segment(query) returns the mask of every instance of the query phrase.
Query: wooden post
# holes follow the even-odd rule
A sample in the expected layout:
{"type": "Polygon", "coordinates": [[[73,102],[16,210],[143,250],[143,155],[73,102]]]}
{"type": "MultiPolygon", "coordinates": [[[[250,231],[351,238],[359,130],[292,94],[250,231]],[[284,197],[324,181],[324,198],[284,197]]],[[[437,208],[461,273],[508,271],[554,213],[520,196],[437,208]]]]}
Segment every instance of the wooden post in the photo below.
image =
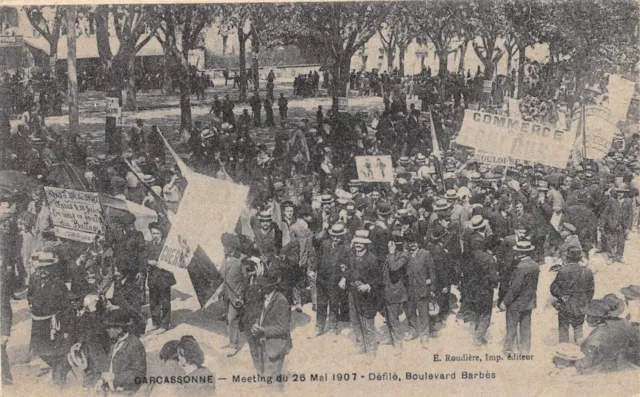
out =
{"type": "Polygon", "coordinates": [[[69,133],[72,134],[78,133],[79,119],[78,104],[76,59],[76,5],[71,5],[66,8],[67,27],[67,46],[68,84],[69,127],[69,133]]]}

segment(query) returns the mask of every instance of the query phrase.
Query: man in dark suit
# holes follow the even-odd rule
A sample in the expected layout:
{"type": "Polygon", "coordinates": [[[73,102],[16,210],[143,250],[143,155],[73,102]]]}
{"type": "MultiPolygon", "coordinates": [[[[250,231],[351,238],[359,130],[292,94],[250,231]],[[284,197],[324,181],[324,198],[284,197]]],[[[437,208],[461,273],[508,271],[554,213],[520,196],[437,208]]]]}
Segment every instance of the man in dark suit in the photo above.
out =
{"type": "Polygon", "coordinates": [[[149,301],[153,327],[160,332],[164,332],[170,327],[171,313],[171,286],[176,284],[175,276],[169,271],[157,267],[157,262],[164,245],[165,238],[163,230],[155,221],[148,226],[152,236],[152,240],[146,243],[146,250],[145,254],[148,266],[148,275],[147,284],[149,288],[149,301]]]}
{"type": "Polygon", "coordinates": [[[1,267],[0,272],[0,318],[2,321],[0,322],[1,330],[1,353],[2,385],[12,385],[12,377],[10,368],[9,359],[7,354],[6,347],[8,341],[11,333],[12,319],[13,315],[10,301],[12,293],[11,284],[8,277],[13,268],[4,263],[0,263],[1,267]]]}
{"type": "Polygon", "coordinates": [[[427,246],[427,250],[431,253],[436,269],[437,276],[435,281],[432,282],[431,289],[436,296],[436,300],[440,308],[440,312],[434,320],[439,324],[432,324],[432,331],[446,322],[446,319],[450,312],[449,298],[452,285],[455,279],[455,269],[451,253],[447,247],[446,240],[449,231],[442,225],[435,225],[429,234],[430,242],[427,246]]]}
{"type": "Polygon", "coordinates": [[[587,257],[590,250],[595,246],[597,239],[597,233],[598,219],[592,210],[587,206],[589,197],[585,190],[577,192],[576,197],[577,203],[566,208],[567,222],[572,224],[576,227],[579,240],[587,257]]]}
{"type": "Polygon", "coordinates": [[[117,309],[110,312],[105,320],[105,324],[109,338],[115,341],[109,352],[109,364],[108,371],[101,374],[101,378],[96,385],[97,390],[128,395],[136,394],[141,384],[140,379],[144,378],[147,372],[146,353],[145,348],[139,339],[134,335],[129,332],[129,327],[133,326],[133,321],[127,311],[123,309],[117,309]]]}
{"type": "Polygon", "coordinates": [[[315,336],[319,336],[323,334],[328,315],[329,325],[329,329],[334,335],[334,340],[338,330],[338,320],[346,309],[347,305],[347,298],[345,292],[337,286],[343,274],[345,266],[349,263],[349,247],[345,240],[347,233],[346,227],[340,223],[335,223],[329,231],[332,240],[325,240],[322,244],[322,255],[317,262],[313,261],[310,267],[310,271],[314,273],[316,278],[317,298],[316,325],[315,336]]]}
{"type": "Polygon", "coordinates": [[[589,304],[593,298],[594,294],[594,279],[592,271],[588,268],[583,266],[579,263],[582,257],[582,253],[580,249],[576,247],[572,247],[568,250],[566,262],[559,270],[550,288],[551,294],[561,302],[558,308],[558,321],[559,343],[569,343],[569,326],[573,327],[574,333],[574,340],[579,346],[583,340],[583,326],[589,304]]]}
{"type": "Polygon", "coordinates": [[[313,217],[311,224],[309,225],[314,234],[314,246],[317,251],[321,250],[323,241],[329,238],[328,232],[333,224],[338,221],[339,216],[337,211],[334,206],[334,198],[330,195],[324,195],[320,197],[321,208],[319,211],[315,211],[313,217]]]}
{"type": "Polygon", "coordinates": [[[429,310],[429,302],[432,297],[431,285],[435,283],[436,279],[435,267],[433,259],[430,252],[419,247],[419,236],[413,234],[409,234],[405,236],[408,247],[408,262],[406,266],[407,287],[409,297],[407,314],[410,332],[404,340],[412,340],[419,337],[422,347],[426,349],[428,344],[430,331],[429,310]]]}
{"type": "Polygon", "coordinates": [[[404,249],[404,237],[398,232],[393,232],[393,241],[389,242],[389,251],[383,269],[385,316],[395,354],[398,355],[402,352],[402,340],[400,332],[400,325],[399,316],[402,310],[406,310],[408,295],[405,283],[405,269],[409,259],[408,253],[404,249]]]}
{"type": "Polygon", "coordinates": [[[513,249],[515,252],[515,260],[519,261],[513,272],[507,293],[500,307],[502,311],[506,311],[506,335],[504,349],[505,354],[511,354],[515,353],[515,346],[517,337],[520,343],[519,349],[519,353],[524,354],[529,354],[531,342],[531,315],[532,311],[536,306],[536,295],[539,273],[539,265],[529,256],[535,248],[529,241],[523,240],[517,242],[513,249]],[[518,326],[520,332],[518,337],[518,326]]]}
{"type": "Polygon", "coordinates": [[[240,253],[241,247],[241,243],[238,236],[228,233],[224,233],[221,239],[224,248],[225,256],[222,263],[221,274],[224,280],[222,292],[227,310],[227,316],[226,316],[229,332],[229,344],[224,347],[229,348],[228,357],[234,356],[240,350],[240,322],[244,308],[244,296],[248,280],[245,267],[240,253]]]}
{"type": "Polygon", "coordinates": [[[354,251],[350,257],[349,269],[339,283],[340,288],[344,289],[348,287],[349,295],[349,310],[351,317],[352,327],[356,336],[356,341],[359,353],[368,353],[367,363],[371,364],[375,359],[377,347],[375,336],[374,318],[378,310],[378,297],[382,287],[382,272],[375,255],[367,250],[371,243],[368,237],[357,236],[353,239],[354,251]]]}
{"type": "Polygon", "coordinates": [[[290,331],[291,309],[286,297],[277,289],[281,279],[273,272],[268,272],[261,276],[257,281],[265,297],[260,316],[251,328],[251,337],[260,341],[255,345],[259,359],[254,361],[258,374],[274,378],[281,374],[286,355],[290,352],[292,345],[290,331]]]}
{"type": "Polygon", "coordinates": [[[625,197],[629,190],[626,186],[623,186],[615,188],[615,197],[610,197],[600,218],[600,222],[606,241],[607,250],[614,262],[622,262],[626,238],[632,226],[633,220],[633,208],[631,199],[625,197]]]}

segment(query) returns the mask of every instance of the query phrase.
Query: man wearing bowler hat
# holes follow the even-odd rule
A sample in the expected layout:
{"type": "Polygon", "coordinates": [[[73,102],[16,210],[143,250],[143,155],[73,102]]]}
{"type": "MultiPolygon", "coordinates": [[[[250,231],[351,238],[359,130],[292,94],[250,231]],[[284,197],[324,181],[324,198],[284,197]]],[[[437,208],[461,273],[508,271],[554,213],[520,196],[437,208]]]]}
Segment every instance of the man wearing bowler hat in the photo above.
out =
{"type": "Polygon", "coordinates": [[[614,188],[616,194],[611,196],[607,202],[600,219],[600,223],[606,242],[607,251],[613,261],[622,263],[624,252],[626,238],[632,226],[633,220],[633,206],[630,198],[625,198],[629,190],[625,184],[624,186],[614,188]]]}
{"type": "Polygon", "coordinates": [[[583,325],[589,303],[592,299],[594,294],[594,279],[592,271],[588,268],[580,264],[582,257],[582,250],[578,247],[572,247],[568,249],[565,262],[558,272],[555,279],[550,286],[550,292],[560,302],[557,306],[558,314],[558,321],[559,343],[569,343],[569,325],[574,329],[574,339],[576,344],[580,345],[583,340],[583,325]]]}
{"type": "Polygon", "coordinates": [[[264,296],[261,312],[255,323],[251,326],[250,333],[251,337],[259,343],[250,345],[255,367],[259,375],[275,377],[281,374],[285,358],[292,348],[290,329],[291,309],[286,297],[277,289],[281,279],[273,272],[267,272],[262,276],[258,278],[257,282],[264,296]]]}
{"type": "Polygon", "coordinates": [[[523,240],[517,242],[513,249],[515,252],[515,259],[518,263],[513,272],[509,285],[507,293],[500,307],[501,311],[506,311],[506,325],[507,327],[504,348],[505,354],[514,354],[516,350],[516,339],[519,339],[520,346],[518,350],[520,354],[529,354],[531,342],[531,315],[532,311],[536,306],[536,295],[539,273],[539,266],[530,256],[535,248],[529,241],[523,240]]]}
{"type": "Polygon", "coordinates": [[[109,362],[108,371],[102,373],[100,379],[96,385],[96,390],[106,392],[110,394],[118,394],[131,395],[137,392],[141,384],[140,380],[145,377],[147,372],[146,353],[145,348],[139,339],[134,335],[130,333],[130,327],[133,326],[134,322],[128,312],[123,309],[117,309],[110,312],[105,320],[105,326],[110,339],[114,342],[109,353],[109,362]]]}

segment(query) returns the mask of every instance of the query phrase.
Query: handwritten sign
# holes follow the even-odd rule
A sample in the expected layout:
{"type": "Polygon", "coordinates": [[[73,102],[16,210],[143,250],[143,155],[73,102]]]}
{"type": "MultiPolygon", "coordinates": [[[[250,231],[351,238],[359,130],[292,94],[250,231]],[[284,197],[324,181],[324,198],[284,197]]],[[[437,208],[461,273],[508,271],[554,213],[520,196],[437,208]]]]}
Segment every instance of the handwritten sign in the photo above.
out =
{"type": "Polygon", "coordinates": [[[45,187],[45,192],[49,206],[51,218],[56,236],[82,242],[89,243],[94,241],[96,235],[104,233],[103,226],[101,208],[98,193],[94,193],[51,187],[45,187]]]}
{"type": "Polygon", "coordinates": [[[586,137],[583,137],[581,121],[581,109],[576,112],[572,122],[571,127],[577,137],[575,141],[574,149],[576,157],[581,158],[586,154],[586,159],[602,159],[607,155],[610,149],[617,130],[614,122],[612,119],[612,112],[606,107],[592,105],[585,108],[584,122],[585,122],[586,137]],[[586,151],[584,147],[586,142],[586,151]]]}
{"type": "Polygon", "coordinates": [[[338,111],[341,112],[347,112],[348,110],[348,98],[344,97],[339,97],[337,98],[338,102],[338,111]]]}
{"type": "Polygon", "coordinates": [[[566,168],[575,135],[551,126],[478,111],[466,110],[462,126],[456,142],[461,145],[492,153],[498,156],[530,161],[559,168],[566,168]]]}
{"type": "Polygon", "coordinates": [[[355,158],[358,175],[358,179],[363,182],[386,182],[393,183],[394,181],[393,169],[391,156],[385,155],[379,156],[356,156],[355,158]]]}

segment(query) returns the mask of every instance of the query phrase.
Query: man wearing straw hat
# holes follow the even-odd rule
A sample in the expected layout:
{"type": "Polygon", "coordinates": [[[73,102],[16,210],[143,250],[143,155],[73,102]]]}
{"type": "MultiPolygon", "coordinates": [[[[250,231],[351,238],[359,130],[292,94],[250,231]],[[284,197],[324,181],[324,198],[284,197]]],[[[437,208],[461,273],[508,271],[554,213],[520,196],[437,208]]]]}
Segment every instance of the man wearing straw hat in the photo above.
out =
{"type": "Polygon", "coordinates": [[[345,240],[348,231],[343,223],[335,223],[329,231],[331,238],[330,240],[325,240],[322,244],[322,254],[316,264],[312,263],[310,269],[316,276],[317,300],[316,323],[315,336],[319,336],[323,334],[328,314],[329,327],[329,331],[333,333],[334,340],[338,330],[338,322],[341,312],[345,311],[347,302],[347,298],[345,292],[337,286],[345,271],[344,270],[349,262],[349,247],[345,240]]]}
{"type": "Polygon", "coordinates": [[[378,297],[382,284],[382,275],[376,256],[368,250],[371,242],[367,234],[357,231],[356,236],[353,240],[354,250],[350,256],[349,267],[339,283],[340,289],[347,289],[349,293],[349,310],[353,329],[356,336],[357,350],[358,354],[364,353],[368,354],[367,363],[372,363],[375,359],[377,347],[375,335],[374,319],[378,309],[378,297]]]}
{"type": "Polygon", "coordinates": [[[515,346],[517,337],[520,345],[518,350],[520,354],[528,355],[530,351],[531,339],[531,316],[532,310],[536,308],[536,295],[539,273],[539,266],[530,256],[535,248],[529,241],[523,240],[519,240],[513,248],[515,260],[519,262],[515,268],[510,280],[508,290],[500,307],[502,311],[506,311],[506,325],[507,327],[504,348],[505,354],[511,354],[515,353],[515,346]],[[519,329],[519,339],[518,336],[518,327],[519,329]]]}
{"type": "Polygon", "coordinates": [[[53,382],[61,388],[66,382],[67,373],[70,369],[66,359],[66,354],[69,348],[69,333],[72,326],[73,317],[69,291],[63,281],[57,277],[51,267],[59,261],[51,252],[41,252],[38,257],[38,261],[34,264],[36,269],[29,283],[28,299],[32,317],[30,349],[33,355],[40,356],[52,369],[53,382]]]}

